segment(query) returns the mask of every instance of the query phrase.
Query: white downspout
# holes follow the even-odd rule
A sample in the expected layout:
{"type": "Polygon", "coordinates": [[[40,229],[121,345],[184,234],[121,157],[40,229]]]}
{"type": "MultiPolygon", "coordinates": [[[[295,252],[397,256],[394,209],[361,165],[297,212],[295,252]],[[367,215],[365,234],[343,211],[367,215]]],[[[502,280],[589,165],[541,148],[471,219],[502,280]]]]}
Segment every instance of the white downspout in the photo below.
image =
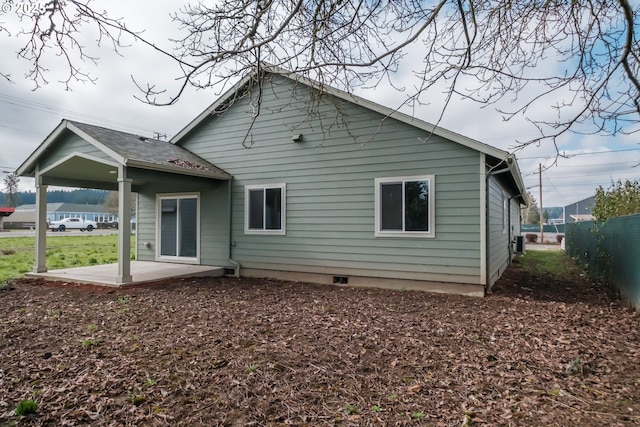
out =
{"type": "Polygon", "coordinates": [[[228,219],[229,235],[228,258],[228,262],[234,266],[235,277],[240,279],[240,271],[241,265],[236,261],[232,258],[232,253],[233,243],[232,239],[233,235],[232,228],[232,184],[233,176],[228,181],[228,219]]]}

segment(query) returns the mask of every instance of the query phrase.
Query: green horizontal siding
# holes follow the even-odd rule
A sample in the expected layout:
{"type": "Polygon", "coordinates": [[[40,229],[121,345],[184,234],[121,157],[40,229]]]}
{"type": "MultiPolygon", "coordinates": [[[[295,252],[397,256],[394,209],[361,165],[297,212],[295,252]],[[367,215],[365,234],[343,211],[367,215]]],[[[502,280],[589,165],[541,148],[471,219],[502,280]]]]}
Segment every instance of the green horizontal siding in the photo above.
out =
{"type": "Polygon", "coordinates": [[[137,251],[138,259],[146,261],[154,261],[156,257],[156,194],[167,194],[200,193],[200,263],[204,265],[223,266],[228,265],[228,251],[229,233],[227,203],[227,182],[211,180],[206,181],[186,179],[182,180],[174,180],[174,184],[147,184],[138,196],[139,211],[137,225],[137,251]],[[146,242],[151,244],[150,248],[145,247],[146,242]]]}
{"type": "MultiPolygon", "coordinates": [[[[306,91],[300,87],[292,94],[290,81],[274,77],[273,84],[265,86],[261,112],[250,132],[253,143],[252,149],[243,148],[242,141],[248,131],[252,109],[247,99],[241,99],[223,114],[206,120],[180,144],[212,162],[234,176],[232,197],[233,221],[232,228],[233,258],[248,268],[331,273],[351,272],[379,277],[391,277],[459,282],[479,283],[480,265],[480,204],[479,155],[476,151],[436,136],[389,118],[380,125],[383,116],[344,102],[337,104],[345,114],[344,119],[336,116],[334,103],[327,101],[309,116],[306,91]],[[435,238],[375,238],[374,233],[374,181],[376,177],[435,175],[435,238]],[[244,233],[244,185],[286,183],[286,235],[248,235],[244,233]],[[303,142],[292,142],[291,135],[301,133],[303,142]]],[[[212,218],[216,213],[206,210],[203,206],[203,218],[212,218]]]]}
{"type": "Polygon", "coordinates": [[[156,235],[156,204],[155,193],[148,191],[138,193],[138,208],[136,220],[136,259],[142,261],[155,261],[156,235]],[[146,242],[150,245],[150,249],[145,246],[146,242]]]}
{"type": "Polygon", "coordinates": [[[41,157],[43,161],[39,168],[43,169],[61,160],[72,153],[80,153],[104,160],[113,160],[103,152],[87,142],[83,139],[70,131],[66,131],[65,137],[54,144],[46,151],[46,155],[41,157]]]}
{"type": "Polygon", "coordinates": [[[503,196],[508,197],[495,177],[490,177],[488,185],[489,196],[488,202],[489,230],[488,228],[489,250],[489,281],[491,285],[504,270],[509,261],[509,235],[508,230],[504,232],[504,219],[503,215],[504,211],[504,201],[503,196]]]}

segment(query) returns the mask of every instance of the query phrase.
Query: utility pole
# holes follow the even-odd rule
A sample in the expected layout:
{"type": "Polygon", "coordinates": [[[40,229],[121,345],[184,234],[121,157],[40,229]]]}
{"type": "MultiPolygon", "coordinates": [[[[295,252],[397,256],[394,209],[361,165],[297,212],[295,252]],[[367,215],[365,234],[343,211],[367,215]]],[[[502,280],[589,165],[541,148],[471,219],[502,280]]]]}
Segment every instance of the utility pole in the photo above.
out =
{"type": "Polygon", "coordinates": [[[540,211],[540,216],[539,214],[540,222],[540,227],[541,239],[540,243],[543,244],[544,242],[544,225],[543,210],[542,189],[542,174],[541,163],[539,163],[539,189],[540,211]]]}

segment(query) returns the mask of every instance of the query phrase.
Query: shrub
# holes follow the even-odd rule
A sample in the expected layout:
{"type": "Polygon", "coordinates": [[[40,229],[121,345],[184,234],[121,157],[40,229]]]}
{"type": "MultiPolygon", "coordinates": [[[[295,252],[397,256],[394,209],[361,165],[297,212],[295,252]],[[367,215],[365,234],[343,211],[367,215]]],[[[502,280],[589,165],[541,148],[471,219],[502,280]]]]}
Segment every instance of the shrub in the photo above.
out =
{"type": "Polygon", "coordinates": [[[537,234],[532,233],[528,233],[526,234],[525,235],[526,241],[530,243],[534,243],[537,242],[538,237],[537,234]]]}

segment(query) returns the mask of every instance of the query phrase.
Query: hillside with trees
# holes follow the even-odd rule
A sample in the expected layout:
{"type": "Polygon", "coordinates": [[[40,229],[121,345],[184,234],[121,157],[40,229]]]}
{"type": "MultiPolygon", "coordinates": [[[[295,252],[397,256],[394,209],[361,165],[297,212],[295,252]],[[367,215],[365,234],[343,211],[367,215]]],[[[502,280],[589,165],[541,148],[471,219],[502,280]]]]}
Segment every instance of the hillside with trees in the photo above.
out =
{"type": "MultiPolygon", "coordinates": [[[[99,205],[104,204],[106,196],[110,192],[105,190],[83,189],[77,189],[73,190],[56,190],[47,192],[47,203],[65,203],[84,204],[99,205]]],[[[12,194],[3,192],[1,193],[2,206],[8,206],[8,197],[12,196],[15,200],[15,206],[19,206],[27,204],[35,204],[36,192],[17,192],[12,194]]]]}

